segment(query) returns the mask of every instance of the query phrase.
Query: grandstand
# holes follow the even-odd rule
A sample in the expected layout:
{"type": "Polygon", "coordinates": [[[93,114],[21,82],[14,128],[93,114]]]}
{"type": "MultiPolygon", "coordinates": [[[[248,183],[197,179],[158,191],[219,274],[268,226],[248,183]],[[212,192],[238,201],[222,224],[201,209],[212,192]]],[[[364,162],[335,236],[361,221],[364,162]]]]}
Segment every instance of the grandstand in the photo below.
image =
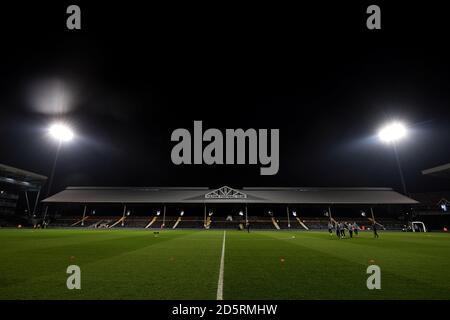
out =
{"type": "Polygon", "coordinates": [[[442,177],[449,178],[450,176],[450,163],[448,163],[443,165],[442,165],[431,168],[429,168],[421,171],[423,175],[432,176],[442,177]]]}
{"type": "MultiPolygon", "coordinates": [[[[429,230],[442,230],[450,228],[450,191],[445,191],[445,189],[441,189],[440,191],[416,193],[411,194],[412,197],[420,202],[413,210],[411,219],[419,220],[425,223],[429,230]]],[[[450,163],[422,170],[423,175],[432,179],[440,179],[448,184],[448,179],[450,176],[450,163]]]]}
{"type": "Polygon", "coordinates": [[[184,228],[195,229],[199,228],[216,229],[241,229],[248,223],[255,229],[270,229],[274,230],[289,229],[307,230],[312,229],[327,229],[328,222],[332,219],[358,223],[361,227],[370,226],[371,215],[364,217],[360,216],[362,211],[375,212],[376,220],[388,229],[399,230],[404,228],[406,222],[401,219],[403,213],[409,211],[411,207],[417,205],[417,201],[396,192],[388,188],[251,188],[235,189],[225,186],[217,189],[201,188],[109,188],[87,187],[70,187],[42,201],[48,208],[48,215],[51,220],[51,226],[68,227],[113,228],[179,229],[184,228]]]}
{"type": "Polygon", "coordinates": [[[16,226],[19,224],[23,224],[32,223],[33,217],[37,212],[40,192],[48,177],[2,164],[0,164],[0,226],[16,226]]]}

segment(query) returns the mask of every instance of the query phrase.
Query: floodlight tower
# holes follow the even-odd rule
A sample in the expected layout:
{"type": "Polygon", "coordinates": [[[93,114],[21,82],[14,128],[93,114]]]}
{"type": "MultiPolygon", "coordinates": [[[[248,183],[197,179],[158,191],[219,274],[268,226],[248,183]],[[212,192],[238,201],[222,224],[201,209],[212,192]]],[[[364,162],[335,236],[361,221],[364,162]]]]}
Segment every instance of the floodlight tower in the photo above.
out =
{"type": "Polygon", "coordinates": [[[62,145],[64,143],[68,142],[72,140],[74,136],[72,129],[68,125],[61,123],[56,123],[51,125],[48,131],[51,137],[57,141],[58,143],[56,152],[51,171],[51,174],[49,179],[49,183],[47,189],[47,197],[50,194],[54,176],[57,162],[62,145]]]}
{"type": "Polygon", "coordinates": [[[383,142],[392,145],[394,152],[401,181],[403,192],[407,196],[407,191],[404,176],[397,149],[397,142],[403,138],[407,135],[407,130],[405,126],[400,122],[392,122],[381,128],[378,134],[379,139],[383,142]]]}

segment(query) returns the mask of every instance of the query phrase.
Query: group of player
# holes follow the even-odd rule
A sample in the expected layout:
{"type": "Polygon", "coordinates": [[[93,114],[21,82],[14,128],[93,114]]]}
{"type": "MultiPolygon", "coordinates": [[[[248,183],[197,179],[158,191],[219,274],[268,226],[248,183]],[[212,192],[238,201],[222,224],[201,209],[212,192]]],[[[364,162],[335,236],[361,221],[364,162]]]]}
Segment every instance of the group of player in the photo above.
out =
{"type": "MultiPolygon", "coordinates": [[[[330,236],[332,236],[334,232],[335,232],[339,240],[340,239],[346,238],[346,231],[348,231],[349,237],[353,239],[353,236],[358,236],[360,228],[358,224],[355,222],[351,223],[334,221],[334,226],[331,220],[328,225],[328,229],[330,236]]],[[[377,228],[376,223],[373,223],[372,229],[374,234],[375,239],[376,238],[380,237],[379,236],[377,232],[377,228]]]]}

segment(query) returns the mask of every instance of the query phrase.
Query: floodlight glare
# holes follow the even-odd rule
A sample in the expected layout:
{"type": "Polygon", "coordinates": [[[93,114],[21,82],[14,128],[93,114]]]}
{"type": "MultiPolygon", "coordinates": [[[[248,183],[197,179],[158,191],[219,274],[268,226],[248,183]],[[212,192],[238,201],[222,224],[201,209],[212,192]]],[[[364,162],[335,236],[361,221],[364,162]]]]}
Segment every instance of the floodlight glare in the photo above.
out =
{"type": "Polygon", "coordinates": [[[297,215],[296,211],[293,211],[292,213],[295,218],[297,215]]]}
{"type": "Polygon", "coordinates": [[[243,212],[241,211],[239,211],[239,215],[242,216],[243,216],[243,212]]]}
{"type": "Polygon", "coordinates": [[[184,215],[184,211],[181,211],[180,214],[180,216],[183,216],[184,215]]]}
{"type": "Polygon", "coordinates": [[[397,122],[393,122],[393,123],[387,125],[380,130],[378,134],[380,140],[387,143],[394,142],[406,136],[407,131],[405,126],[401,123],[397,122]]]}
{"type": "Polygon", "coordinates": [[[159,216],[161,212],[158,210],[156,213],[157,216],[159,216]]]}
{"type": "Polygon", "coordinates": [[[53,125],[49,128],[49,132],[52,137],[61,142],[66,142],[72,140],[74,135],[72,130],[71,129],[71,128],[66,125],[58,123],[53,125]]]}

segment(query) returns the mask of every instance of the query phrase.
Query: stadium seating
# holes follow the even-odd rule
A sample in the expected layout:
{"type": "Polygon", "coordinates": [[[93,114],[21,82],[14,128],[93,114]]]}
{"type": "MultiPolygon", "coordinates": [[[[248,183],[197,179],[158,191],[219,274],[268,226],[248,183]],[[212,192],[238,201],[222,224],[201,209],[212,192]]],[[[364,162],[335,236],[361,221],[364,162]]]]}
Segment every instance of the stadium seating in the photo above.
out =
{"type": "MultiPolygon", "coordinates": [[[[113,228],[144,228],[149,225],[153,218],[152,216],[126,216],[123,227],[121,221],[122,216],[91,216],[84,221],[84,227],[93,228],[108,228],[117,223],[113,228]]],[[[306,231],[305,227],[312,230],[328,230],[329,219],[325,217],[313,217],[299,218],[303,225],[294,217],[290,217],[289,222],[286,216],[282,217],[272,217],[281,230],[289,229],[306,231]]],[[[240,224],[245,227],[244,216],[233,216],[231,220],[225,216],[212,216],[209,226],[210,229],[238,229],[240,224]]],[[[204,229],[204,216],[183,216],[178,223],[176,229],[204,229]]],[[[271,216],[247,216],[252,229],[260,229],[277,230],[271,216]]],[[[80,223],[73,225],[80,221],[82,217],[66,216],[62,216],[51,220],[50,227],[74,227],[78,228],[83,227],[80,223]]],[[[376,220],[388,230],[400,230],[404,227],[404,223],[398,220],[391,218],[379,218],[376,220]]],[[[355,222],[362,228],[370,227],[371,224],[368,218],[340,217],[337,220],[341,222],[355,222]]],[[[172,229],[180,216],[165,216],[165,229],[172,229]]],[[[147,229],[160,229],[163,223],[163,219],[160,215],[147,229]]]]}

